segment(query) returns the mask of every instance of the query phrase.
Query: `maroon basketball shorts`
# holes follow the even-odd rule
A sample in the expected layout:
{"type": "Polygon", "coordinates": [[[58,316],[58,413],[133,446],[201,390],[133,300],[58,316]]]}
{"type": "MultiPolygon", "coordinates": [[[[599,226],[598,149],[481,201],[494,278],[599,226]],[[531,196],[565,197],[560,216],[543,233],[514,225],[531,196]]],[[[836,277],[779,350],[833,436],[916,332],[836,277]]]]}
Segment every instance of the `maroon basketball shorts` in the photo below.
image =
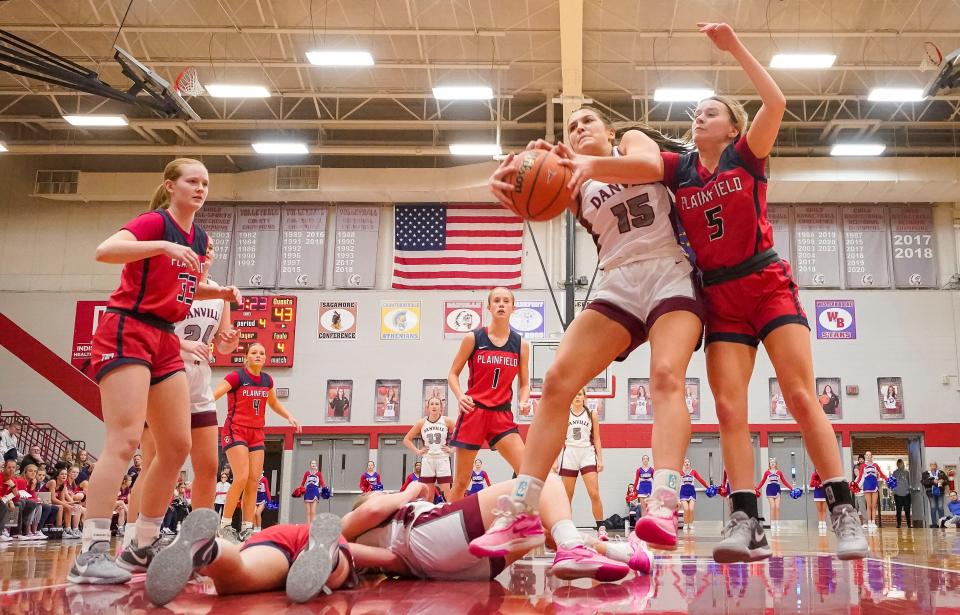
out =
{"type": "Polygon", "coordinates": [[[264,450],[264,431],[263,427],[252,427],[243,425],[239,425],[228,419],[224,425],[221,434],[221,447],[225,450],[235,446],[242,445],[247,447],[249,451],[264,450]]]}
{"type": "Polygon", "coordinates": [[[706,343],[719,342],[741,343],[755,347],[776,328],[789,324],[800,324],[809,328],[808,320],[799,300],[798,291],[789,264],[783,259],[763,269],[740,278],[705,287],[703,291],[707,309],[706,343]]]}
{"type": "Polygon", "coordinates": [[[180,354],[180,341],[173,332],[161,329],[126,315],[108,311],[101,318],[92,343],[92,373],[98,382],[109,372],[124,365],[133,364],[144,365],[150,369],[152,386],[185,369],[180,354]]]}
{"type": "Polygon", "coordinates": [[[517,426],[513,419],[513,415],[511,409],[495,410],[478,407],[469,413],[461,412],[456,423],[450,445],[457,447],[472,450],[479,450],[485,442],[489,442],[490,447],[494,448],[497,442],[511,433],[519,433],[517,426]]]}

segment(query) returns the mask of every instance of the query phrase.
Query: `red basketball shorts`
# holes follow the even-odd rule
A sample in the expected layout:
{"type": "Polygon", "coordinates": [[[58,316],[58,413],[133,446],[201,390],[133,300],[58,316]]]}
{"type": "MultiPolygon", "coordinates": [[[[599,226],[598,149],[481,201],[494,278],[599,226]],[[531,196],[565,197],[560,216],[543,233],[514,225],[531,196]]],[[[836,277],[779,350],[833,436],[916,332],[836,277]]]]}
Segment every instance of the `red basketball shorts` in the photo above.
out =
{"type": "Polygon", "coordinates": [[[706,344],[720,341],[746,344],[755,347],[773,330],[787,324],[800,324],[809,328],[806,315],[799,301],[798,291],[788,262],[781,260],[763,269],[740,278],[705,287],[703,291],[707,309],[706,344]]]}
{"type": "Polygon", "coordinates": [[[494,448],[497,442],[511,433],[519,433],[517,426],[513,419],[512,410],[490,410],[479,407],[468,413],[460,412],[451,440],[451,445],[456,447],[473,450],[479,450],[485,442],[489,442],[490,447],[494,448]]]}
{"type": "Polygon", "coordinates": [[[156,384],[184,369],[184,364],[180,356],[180,341],[172,331],[166,331],[145,323],[126,315],[107,311],[102,315],[92,343],[91,368],[95,380],[99,381],[109,372],[124,365],[133,364],[144,365],[150,369],[151,377],[151,384],[156,384]]]}
{"type": "Polygon", "coordinates": [[[221,434],[221,447],[225,450],[235,446],[242,445],[247,447],[251,451],[264,450],[264,431],[263,427],[253,427],[235,424],[228,419],[224,425],[221,434]]]}
{"type": "Polygon", "coordinates": [[[241,547],[241,551],[258,546],[268,546],[276,549],[285,555],[291,565],[295,559],[307,546],[309,538],[309,525],[303,524],[296,525],[286,524],[279,524],[267,528],[249,537],[241,547]]]}

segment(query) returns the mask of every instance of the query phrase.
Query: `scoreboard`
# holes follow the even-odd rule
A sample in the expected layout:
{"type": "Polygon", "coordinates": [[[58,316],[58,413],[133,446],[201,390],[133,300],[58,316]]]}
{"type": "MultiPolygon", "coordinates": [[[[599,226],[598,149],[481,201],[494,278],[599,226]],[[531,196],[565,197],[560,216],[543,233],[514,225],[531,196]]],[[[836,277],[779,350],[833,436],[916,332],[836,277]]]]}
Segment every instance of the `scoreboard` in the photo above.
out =
{"type": "Polygon", "coordinates": [[[263,368],[280,367],[293,367],[297,307],[297,297],[284,295],[276,296],[244,296],[241,306],[232,305],[231,316],[233,327],[240,332],[240,341],[237,349],[229,355],[214,354],[215,360],[211,365],[222,367],[242,366],[248,347],[257,341],[265,347],[267,360],[263,368]]]}

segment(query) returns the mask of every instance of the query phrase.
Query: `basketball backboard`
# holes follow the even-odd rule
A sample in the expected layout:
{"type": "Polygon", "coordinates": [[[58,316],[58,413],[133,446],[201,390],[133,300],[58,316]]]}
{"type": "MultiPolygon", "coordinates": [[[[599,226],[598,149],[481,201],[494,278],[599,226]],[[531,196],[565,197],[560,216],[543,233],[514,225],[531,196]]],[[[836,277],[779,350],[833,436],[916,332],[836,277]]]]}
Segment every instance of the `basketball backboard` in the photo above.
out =
{"type": "Polygon", "coordinates": [[[956,49],[944,57],[937,75],[929,82],[924,91],[924,97],[930,97],[960,88],[960,49],[956,49]]]}
{"type": "Polygon", "coordinates": [[[186,119],[201,120],[200,116],[195,112],[177,91],[164,79],[150,68],[140,62],[127,51],[118,46],[114,46],[115,52],[114,58],[120,64],[123,74],[133,81],[134,85],[128,90],[128,94],[136,96],[141,92],[145,92],[153,98],[160,110],[171,116],[178,116],[186,119]]]}

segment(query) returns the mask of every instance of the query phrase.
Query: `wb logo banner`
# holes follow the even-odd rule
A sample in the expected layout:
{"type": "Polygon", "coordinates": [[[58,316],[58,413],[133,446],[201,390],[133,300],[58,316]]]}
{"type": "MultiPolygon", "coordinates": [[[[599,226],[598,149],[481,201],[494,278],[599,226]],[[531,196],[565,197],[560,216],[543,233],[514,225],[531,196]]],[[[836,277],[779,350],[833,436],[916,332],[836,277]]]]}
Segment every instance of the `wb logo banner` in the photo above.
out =
{"type": "Polygon", "coordinates": [[[816,300],[816,313],[817,339],[856,339],[855,309],[854,300],[816,300]]]}

